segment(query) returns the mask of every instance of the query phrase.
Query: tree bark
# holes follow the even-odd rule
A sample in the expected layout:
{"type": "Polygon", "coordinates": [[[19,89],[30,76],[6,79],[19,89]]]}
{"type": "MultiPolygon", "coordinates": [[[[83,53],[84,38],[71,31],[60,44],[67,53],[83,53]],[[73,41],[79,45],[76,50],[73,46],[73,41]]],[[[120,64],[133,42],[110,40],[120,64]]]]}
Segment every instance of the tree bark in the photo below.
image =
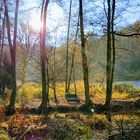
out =
{"type": "MultiPolygon", "coordinates": [[[[76,31],[74,44],[73,47],[73,51],[71,63],[70,72],[68,82],[68,90],[69,92],[71,79],[72,75],[72,71],[73,72],[73,76],[74,80],[75,81],[74,70],[74,65],[75,53],[76,49],[77,39],[79,28],[78,30],[79,24],[79,17],[78,15],[78,20],[77,27],[76,31]]],[[[76,84],[74,81],[75,86],[76,84]]]]}
{"type": "Polygon", "coordinates": [[[107,109],[110,105],[111,99],[111,93],[112,95],[110,87],[111,81],[111,62],[112,64],[111,59],[111,28],[110,24],[111,20],[111,11],[110,2],[111,4],[110,0],[108,0],[108,9],[107,24],[107,61],[106,76],[106,99],[105,106],[107,109]]]}
{"type": "Polygon", "coordinates": [[[113,0],[112,3],[112,19],[111,23],[112,37],[112,51],[113,49],[112,58],[112,63],[111,76],[111,81],[110,86],[111,94],[112,96],[112,90],[114,77],[115,63],[116,58],[115,57],[116,53],[115,48],[115,41],[114,28],[114,23],[115,9],[115,2],[117,1],[113,0]]]}
{"type": "Polygon", "coordinates": [[[47,93],[48,91],[46,87],[47,87],[46,84],[46,63],[45,48],[46,32],[46,19],[47,9],[49,1],[50,0],[45,0],[47,1],[43,1],[42,4],[41,15],[41,19],[43,27],[41,28],[40,35],[40,53],[41,69],[42,85],[42,102],[39,108],[39,111],[40,109],[41,113],[45,113],[47,108],[47,102],[48,100],[47,95],[48,95],[47,93]]]}
{"type": "Polygon", "coordinates": [[[56,94],[56,47],[54,47],[54,51],[53,64],[54,65],[53,68],[53,85],[54,95],[55,103],[58,104],[58,102],[56,94]]]}
{"type": "Polygon", "coordinates": [[[106,98],[105,107],[106,109],[110,108],[111,101],[112,97],[112,89],[114,76],[115,62],[115,42],[114,27],[114,23],[115,9],[115,5],[116,1],[114,0],[112,2],[112,13],[111,10],[111,4],[110,0],[108,0],[108,14],[107,21],[108,19],[107,28],[107,74],[106,72],[107,81],[106,98]],[[113,49],[113,53],[112,51],[113,49]]]}
{"type": "Polygon", "coordinates": [[[89,81],[88,77],[89,79],[88,69],[87,58],[85,50],[85,40],[84,33],[83,18],[83,1],[81,0],[79,0],[79,11],[80,25],[81,40],[81,50],[82,60],[83,74],[84,85],[85,93],[85,104],[88,104],[86,105],[90,104],[90,100],[89,85],[89,81]]]}
{"type": "Polygon", "coordinates": [[[14,109],[15,109],[16,95],[16,46],[17,32],[17,28],[18,14],[19,0],[16,0],[15,16],[14,25],[14,30],[13,45],[12,42],[11,35],[10,31],[11,33],[10,23],[8,11],[6,0],[3,0],[5,9],[6,24],[7,28],[7,33],[9,46],[11,58],[11,65],[12,67],[11,72],[12,76],[11,80],[12,84],[12,91],[11,95],[10,102],[8,110],[9,114],[12,113],[13,113],[14,109]]]}
{"type": "Polygon", "coordinates": [[[5,33],[5,14],[4,16],[2,26],[2,37],[1,44],[2,50],[1,50],[3,54],[4,45],[4,41],[5,33]]]}
{"type": "Polygon", "coordinates": [[[11,57],[12,55],[11,63],[12,61],[12,91],[10,103],[10,107],[13,108],[15,107],[16,95],[16,47],[17,33],[17,28],[18,14],[19,0],[16,0],[16,3],[15,16],[14,31],[13,46],[12,53],[11,57]]]}
{"type": "Polygon", "coordinates": [[[67,43],[66,52],[66,73],[65,86],[65,93],[68,93],[69,92],[68,81],[68,66],[69,64],[68,61],[69,63],[68,58],[69,52],[68,54],[69,44],[69,38],[70,30],[71,16],[71,10],[72,4],[72,0],[70,0],[69,14],[68,25],[67,39],[67,43]]]}

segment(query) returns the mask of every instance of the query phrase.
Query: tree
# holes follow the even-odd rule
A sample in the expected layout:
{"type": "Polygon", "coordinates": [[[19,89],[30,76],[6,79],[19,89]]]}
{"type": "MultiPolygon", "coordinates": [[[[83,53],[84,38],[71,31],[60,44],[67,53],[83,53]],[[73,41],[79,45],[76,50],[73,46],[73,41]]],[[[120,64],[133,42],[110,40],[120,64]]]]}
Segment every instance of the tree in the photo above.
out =
{"type": "Polygon", "coordinates": [[[77,94],[76,84],[75,77],[74,63],[75,58],[75,54],[76,50],[77,40],[79,28],[79,17],[78,15],[78,20],[76,32],[73,46],[73,51],[72,49],[73,53],[72,51],[72,57],[70,71],[68,82],[68,92],[70,88],[71,79],[72,77],[73,76],[74,83],[75,89],[75,94],[77,94]],[[72,75],[72,74],[73,74],[73,75],[72,75]]]}
{"type": "Polygon", "coordinates": [[[41,15],[42,28],[40,30],[40,58],[41,68],[42,84],[42,102],[39,108],[39,110],[43,113],[45,113],[47,108],[48,95],[47,91],[48,92],[47,88],[48,88],[46,85],[46,62],[45,49],[46,33],[46,21],[47,9],[49,2],[49,0],[43,0],[42,4],[41,15]]]}
{"type": "Polygon", "coordinates": [[[68,52],[69,46],[69,42],[70,30],[71,16],[72,2],[72,0],[70,0],[69,14],[68,25],[67,37],[67,41],[66,52],[66,74],[65,87],[65,93],[68,93],[69,92],[68,79],[68,67],[69,63],[68,58],[69,53],[68,52]]]}
{"type": "Polygon", "coordinates": [[[28,69],[29,63],[31,63],[31,61],[33,57],[34,55],[35,57],[35,51],[39,45],[39,34],[32,29],[29,25],[29,24],[28,20],[27,23],[20,23],[19,30],[18,28],[17,43],[17,62],[16,60],[17,64],[17,79],[21,81],[22,82],[22,86],[27,80],[26,76],[27,72],[27,71],[31,71],[28,69]]]}
{"type": "Polygon", "coordinates": [[[9,106],[7,110],[7,111],[9,114],[13,113],[15,109],[16,93],[16,48],[17,32],[17,26],[18,16],[19,0],[16,0],[15,12],[14,23],[14,29],[13,40],[13,44],[12,42],[11,31],[10,22],[8,9],[8,5],[6,0],[3,0],[5,11],[5,15],[6,21],[7,33],[9,46],[11,61],[12,70],[11,68],[12,78],[11,77],[12,85],[12,90],[10,102],[9,106]]]}
{"type": "Polygon", "coordinates": [[[112,87],[114,74],[115,60],[115,44],[114,27],[114,23],[115,7],[116,1],[114,0],[112,0],[112,3],[111,0],[108,0],[107,2],[108,6],[107,17],[107,60],[106,77],[106,98],[105,107],[107,110],[110,106],[111,101],[112,97],[112,87]],[[112,52],[113,49],[113,54],[112,52]]]}
{"type": "MultiPolygon", "coordinates": [[[[121,80],[128,81],[132,81],[139,80],[140,76],[139,71],[140,71],[139,58],[140,60],[139,42],[140,35],[139,37],[140,29],[140,22],[138,21],[137,21],[131,25],[129,25],[120,29],[119,31],[115,31],[116,38],[120,43],[119,42],[120,46],[115,48],[118,54],[117,54],[116,58],[118,62],[117,64],[116,62],[116,74],[118,79],[121,80]]],[[[117,42],[116,41],[116,46],[118,46],[117,42]]]]}
{"type": "Polygon", "coordinates": [[[52,86],[53,84],[54,97],[56,105],[58,102],[56,94],[56,47],[54,47],[53,50],[54,55],[53,56],[53,70],[52,83],[53,83],[52,86]]]}
{"type": "Polygon", "coordinates": [[[12,86],[11,79],[11,67],[12,69],[11,64],[9,58],[8,54],[7,56],[8,52],[5,51],[7,50],[3,50],[3,56],[2,65],[0,65],[0,94],[3,99],[5,98],[3,97],[6,97],[4,93],[5,93],[5,90],[6,88],[11,89],[11,84],[12,86]]]}
{"type": "Polygon", "coordinates": [[[0,64],[2,62],[3,56],[3,50],[4,44],[5,30],[5,14],[3,12],[3,4],[1,1],[0,5],[1,3],[0,10],[0,23],[1,21],[0,30],[0,54],[1,52],[0,59],[1,59],[0,64]]]}
{"type": "Polygon", "coordinates": [[[7,78],[6,76],[6,72],[3,66],[1,64],[0,66],[0,97],[3,97],[3,94],[5,90],[6,85],[5,82],[7,78]]]}
{"type": "Polygon", "coordinates": [[[85,93],[85,104],[89,105],[90,104],[90,100],[89,85],[89,81],[88,77],[89,79],[88,70],[87,58],[85,50],[85,38],[84,33],[83,18],[83,0],[79,0],[79,12],[80,24],[80,28],[81,42],[81,50],[82,60],[83,74],[84,85],[85,93]]]}
{"type": "Polygon", "coordinates": [[[106,98],[105,107],[107,110],[110,106],[111,101],[112,97],[112,88],[114,76],[115,67],[116,55],[115,39],[115,35],[118,35],[128,37],[139,35],[139,33],[135,31],[135,33],[127,34],[117,33],[119,32],[114,31],[114,24],[115,26],[114,22],[116,18],[115,16],[116,6],[116,1],[114,0],[109,0],[107,1],[108,5],[108,10],[106,14],[107,20],[107,61],[106,78],[106,86],[107,84],[106,93],[106,98]]]}

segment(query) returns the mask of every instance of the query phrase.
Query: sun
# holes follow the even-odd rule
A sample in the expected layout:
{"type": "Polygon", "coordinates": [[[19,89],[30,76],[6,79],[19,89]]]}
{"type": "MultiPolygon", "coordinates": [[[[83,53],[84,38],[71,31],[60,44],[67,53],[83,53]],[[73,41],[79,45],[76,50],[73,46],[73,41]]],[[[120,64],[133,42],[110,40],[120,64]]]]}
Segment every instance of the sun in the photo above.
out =
{"type": "MultiPolygon", "coordinates": [[[[62,22],[63,20],[64,22],[64,14],[62,8],[60,7],[55,3],[50,3],[49,8],[48,6],[47,17],[47,21],[46,26],[48,31],[51,32],[52,32],[58,25],[59,27],[62,22]]],[[[33,11],[31,14],[30,18],[30,22],[29,22],[31,27],[34,30],[39,32],[42,26],[40,15],[40,11],[39,10],[37,11],[33,11]]]]}
{"type": "Polygon", "coordinates": [[[31,14],[30,21],[30,25],[34,30],[39,31],[40,31],[41,27],[41,22],[39,13],[35,12],[31,14]]]}

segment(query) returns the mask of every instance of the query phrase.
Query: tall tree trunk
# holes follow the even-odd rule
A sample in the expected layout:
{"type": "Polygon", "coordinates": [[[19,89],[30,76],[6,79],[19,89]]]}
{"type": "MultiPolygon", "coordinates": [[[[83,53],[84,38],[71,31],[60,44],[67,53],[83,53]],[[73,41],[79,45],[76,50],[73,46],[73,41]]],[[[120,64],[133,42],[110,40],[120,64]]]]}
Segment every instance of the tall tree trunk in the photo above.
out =
{"type": "Polygon", "coordinates": [[[1,76],[2,80],[1,82],[2,82],[0,85],[0,98],[2,98],[3,99],[6,86],[5,88],[6,85],[5,82],[5,78],[4,78],[6,73],[4,72],[6,72],[4,67],[3,64],[3,54],[4,56],[3,51],[3,45],[4,35],[3,37],[5,30],[3,27],[4,22],[5,24],[5,19],[4,17],[1,29],[0,38],[0,72],[4,73],[3,74],[2,78],[1,76]]]}
{"type": "Polygon", "coordinates": [[[16,95],[16,46],[17,32],[17,28],[18,14],[19,0],[16,0],[16,3],[15,16],[14,31],[13,45],[12,56],[11,63],[12,61],[12,91],[10,103],[10,107],[13,108],[15,107],[16,95]]]}
{"type": "Polygon", "coordinates": [[[0,19],[2,22],[2,24],[0,28],[0,65],[2,65],[3,61],[3,43],[4,39],[5,27],[5,15],[3,19],[2,18],[2,6],[4,5],[1,5],[0,10],[0,19]]]}
{"type": "Polygon", "coordinates": [[[77,90],[76,81],[75,74],[75,70],[73,66],[73,74],[74,86],[75,94],[77,94],[77,90]]]}
{"type": "Polygon", "coordinates": [[[111,11],[111,1],[109,0],[108,1],[108,14],[107,21],[108,19],[107,28],[107,73],[106,71],[107,76],[106,74],[107,81],[106,86],[107,84],[106,94],[106,98],[105,107],[106,109],[110,108],[111,101],[112,97],[112,87],[114,74],[115,62],[115,43],[114,28],[114,23],[115,7],[115,0],[112,1],[112,12],[111,11]],[[113,54],[112,52],[111,48],[112,50],[113,48],[113,54]],[[112,34],[112,39],[111,37],[112,34]]]}
{"type": "Polygon", "coordinates": [[[45,113],[47,108],[47,100],[48,102],[47,93],[48,91],[46,87],[46,58],[45,49],[46,33],[46,19],[47,9],[49,1],[50,0],[43,1],[45,0],[43,0],[42,4],[41,15],[41,20],[43,27],[41,28],[40,35],[40,54],[41,68],[42,84],[42,102],[39,108],[39,111],[40,109],[41,113],[45,113]]]}
{"type": "Polygon", "coordinates": [[[5,31],[5,14],[4,16],[2,26],[2,42],[1,40],[2,51],[3,53],[4,43],[5,31]]]}
{"type": "Polygon", "coordinates": [[[86,105],[90,104],[90,100],[89,87],[89,81],[88,77],[89,79],[88,69],[87,58],[85,50],[85,40],[84,33],[83,18],[83,5],[82,0],[79,0],[79,11],[80,25],[81,40],[81,50],[82,60],[83,74],[84,85],[85,91],[85,104],[88,104],[86,105]]]}
{"type": "MultiPolygon", "coordinates": [[[[76,32],[75,37],[74,45],[73,46],[73,51],[72,58],[71,62],[72,60],[71,64],[69,77],[68,82],[68,92],[70,88],[71,76],[72,78],[72,72],[74,72],[74,65],[75,53],[76,49],[77,39],[79,28],[78,30],[79,24],[79,17],[78,15],[78,20],[76,32]]],[[[73,74],[73,78],[75,78],[74,73],[73,74]]]]}
{"type": "Polygon", "coordinates": [[[65,86],[65,93],[68,93],[69,92],[68,85],[68,65],[69,65],[68,61],[68,57],[69,53],[68,55],[69,44],[69,40],[70,30],[71,16],[71,10],[72,4],[72,0],[70,0],[69,14],[68,25],[67,39],[67,43],[66,54],[66,73],[65,86]]]}
{"type": "Polygon", "coordinates": [[[11,72],[12,78],[11,76],[12,88],[12,92],[11,96],[10,103],[8,110],[9,113],[12,113],[13,112],[15,108],[16,94],[16,46],[17,32],[17,28],[18,14],[19,0],[16,0],[15,16],[14,25],[14,32],[13,43],[12,45],[11,34],[10,23],[8,11],[6,0],[3,0],[5,9],[5,15],[6,19],[7,33],[8,39],[10,52],[11,58],[11,64],[12,68],[11,72]]]}
{"type": "Polygon", "coordinates": [[[47,78],[46,83],[47,81],[46,85],[46,89],[47,99],[47,103],[49,103],[49,89],[50,85],[49,87],[50,82],[49,73],[49,63],[48,56],[46,56],[46,65],[47,63],[46,70],[46,76],[47,78]]]}
{"type": "MultiPolygon", "coordinates": [[[[3,29],[2,31],[2,26],[0,24],[0,52],[2,49],[2,35],[3,29]]],[[[3,5],[1,3],[0,8],[0,21],[2,21],[2,14],[1,16],[2,12],[2,7],[3,5]]]]}
{"type": "Polygon", "coordinates": [[[116,1],[117,0],[113,0],[112,3],[112,19],[111,23],[112,37],[112,48],[113,52],[112,57],[112,63],[111,76],[111,82],[110,87],[111,93],[112,95],[112,90],[114,77],[115,63],[115,57],[116,53],[115,48],[115,40],[114,27],[114,22],[115,18],[114,20],[115,13],[115,9],[116,5],[115,7],[116,1]]]}
{"type": "Polygon", "coordinates": [[[53,68],[53,85],[54,95],[55,103],[58,104],[58,102],[56,94],[56,47],[54,47],[54,52],[53,65],[54,65],[53,68]]]}
{"type": "Polygon", "coordinates": [[[111,20],[111,11],[110,2],[111,4],[110,0],[108,0],[108,10],[107,25],[107,62],[106,77],[106,87],[107,85],[106,90],[106,98],[105,107],[108,108],[110,106],[111,98],[110,82],[111,78],[111,28],[110,24],[111,20]]]}

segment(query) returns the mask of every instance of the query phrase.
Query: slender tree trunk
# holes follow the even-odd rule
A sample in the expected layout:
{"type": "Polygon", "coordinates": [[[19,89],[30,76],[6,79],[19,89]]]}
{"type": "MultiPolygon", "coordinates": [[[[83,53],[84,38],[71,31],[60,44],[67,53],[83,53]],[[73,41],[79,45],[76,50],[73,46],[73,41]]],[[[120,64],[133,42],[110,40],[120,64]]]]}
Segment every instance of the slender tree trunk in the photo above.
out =
{"type": "Polygon", "coordinates": [[[75,45],[77,44],[74,44],[74,47],[72,56],[72,60],[71,64],[69,77],[68,84],[68,90],[69,92],[71,80],[72,74],[74,67],[74,61],[75,57],[74,59],[75,55],[76,47],[75,45]]]}
{"type": "Polygon", "coordinates": [[[53,85],[54,95],[55,103],[58,104],[58,102],[56,94],[56,48],[54,46],[54,55],[53,62],[54,60],[53,64],[54,62],[53,66],[54,64],[53,69],[53,85]]]}
{"type": "Polygon", "coordinates": [[[110,0],[108,0],[108,10],[107,25],[107,62],[106,77],[106,87],[107,85],[106,90],[106,98],[105,107],[108,108],[110,106],[111,96],[110,84],[111,76],[111,28],[110,24],[111,20],[111,11],[110,2],[111,4],[110,0]]]}
{"type": "Polygon", "coordinates": [[[69,92],[68,85],[68,65],[69,65],[68,61],[68,57],[69,53],[68,55],[69,43],[69,39],[70,31],[71,17],[71,10],[72,4],[72,0],[70,0],[69,14],[68,25],[67,39],[67,43],[66,54],[66,73],[65,86],[65,93],[68,93],[69,92]]]}
{"type": "Polygon", "coordinates": [[[74,84],[75,94],[77,94],[77,88],[76,84],[75,71],[73,66],[73,76],[74,84]]]}
{"type": "Polygon", "coordinates": [[[46,87],[46,58],[45,49],[46,33],[46,19],[47,9],[49,1],[50,0],[43,1],[45,0],[43,0],[42,4],[41,15],[41,19],[43,27],[41,28],[40,35],[40,52],[41,68],[42,84],[42,102],[39,108],[39,110],[43,113],[45,113],[47,108],[47,100],[48,102],[47,93],[48,91],[46,87]]]}
{"type": "Polygon", "coordinates": [[[8,11],[6,0],[3,0],[5,9],[5,15],[6,19],[7,33],[8,39],[10,52],[11,58],[11,63],[12,67],[11,71],[12,77],[11,76],[12,88],[12,92],[11,96],[10,103],[8,110],[9,113],[12,113],[15,108],[16,96],[16,46],[17,32],[17,28],[18,14],[19,0],[16,0],[15,18],[14,23],[14,30],[13,45],[12,43],[11,36],[10,31],[11,33],[10,24],[10,23],[8,11]]]}
{"type": "Polygon", "coordinates": [[[112,97],[112,88],[114,75],[115,61],[115,43],[114,28],[114,23],[115,7],[115,0],[112,1],[112,12],[111,11],[111,1],[109,0],[108,1],[108,14],[107,21],[108,19],[107,28],[107,74],[106,72],[107,81],[106,98],[105,107],[106,109],[110,108],[111,101],[112,97]],[[113,48],[113,54],[112,52],[111,48],[112,50],[113,48]],[[112,39],[111,37],[112,34],[112,39]]]}
{"type": "MultiPolygon", "coordinates": [[[[0,52],[2,49],[2,35],[3,29],[2,31],[2,26],[0,24],[0,52]]],[[[2,21],[2,15],[1,17],[2,11],[2,3],[0,6],[0,21],[2,21]]]]}
{"type": "Polygon", "coordinates": [[[86,105],[90,104],[90,100],[89,87],[89,81],[88,77],[89,79],[88,69],[87,58],[85,50],[85,40],[84,33],[83,18],[83,4],[82,2],[84,1],[80,0],[79,1],[79,10],[80,24],[81,39],[81,49],[82,61],[83,73],[84,81],[85,95],[86,101],[85,99],[85,104],[88,104],[86,105]]]}
{"type": "Polygon", "coordinates": [[[2,40],[1,44],[2,48],[2,52],[3,52],[4,44],[5,30],[5,14],[4,16],[2,26],[2,40]]]}
{"type": "MultiPolygon", "coordinates": [[[[74,44],[73,49],[72,59],[71,62],[72,60],[71,64],[69,77],[68,82],[68,92],[70,88],[71,76],[72,78],[72,72],[74,72],[73,68],[74,70],[74,65],[75,53],[76,49],[77,39],[79,28],[78,30],[79,24],[79,17],[78,15],[78,20],[77,27],[76,31],[74,44]]],[[[74,73],[73,74],[74,76],[74,73]]],[[[74,77],[75,79],[75,76],[74,77]]]]}
{"type": "Polygon", "coordinates": [[[13,45],[12,58],[11,60],[12,64],[12,91],[10,103],[10,107],[13,108],[15,107],[16,95],[16,47],[17,33],[17,28],[18,14],[19,0],[16,0],[16,3],[15,16],[14,31],[13,45]]]}
{"type": "Polygon", "coordinates": [[[49,66],[48,68],[49,64],[48,56],[46,56],[47,61],[46,62],[47,66],[46,67],[46,74],[47,80],[45,81],[47,81],[46,85],[46,89],[47,99],[48,104],[49,102],[49,86],[50,82],[49,73],[49,66]]]}
{"type": "Polygon", "coordinates": [[[11,35],[10,31],[11,31],[10,23],[8,11],[7,4],[6,0],[3,0],[4,4],[5,12],[6,23],[7,31],[7,35],[8,39],[9,47],[11,58],[12,60],[12,54],[11,56],[12,50],[12,46],[11,35]]]}
{"type": "Polygon", "coordinates": [[[112,46],[113,52],[112,56],[113,54],[112,59],[112,67],[111,78],[111,82],[110,87],[111,93],[112,95],[112,90],[114,77],[115,63],[115,57],[116,53],[115,48],[115,40],[114,27],[114,22],[115,18],[114,20],[115,12],[115,8],[116,0],[113,0],[112,3],[112,20],[111,24],[112,34],[112,46]]]}
{"type": "Polygon", "coordinates": [[[1,17],[2,11],[2,6],[4,5],[1,5],[0,10],[0,19],[2,22],[2,26],[0,28],[0,65],[2,65],[3,61],[3,44],[4,36],[3,36],[5,31],[4,28],[5,28],[4,23],[5,25],[5,16],[2,20],[2,15],[1,17]]]}

